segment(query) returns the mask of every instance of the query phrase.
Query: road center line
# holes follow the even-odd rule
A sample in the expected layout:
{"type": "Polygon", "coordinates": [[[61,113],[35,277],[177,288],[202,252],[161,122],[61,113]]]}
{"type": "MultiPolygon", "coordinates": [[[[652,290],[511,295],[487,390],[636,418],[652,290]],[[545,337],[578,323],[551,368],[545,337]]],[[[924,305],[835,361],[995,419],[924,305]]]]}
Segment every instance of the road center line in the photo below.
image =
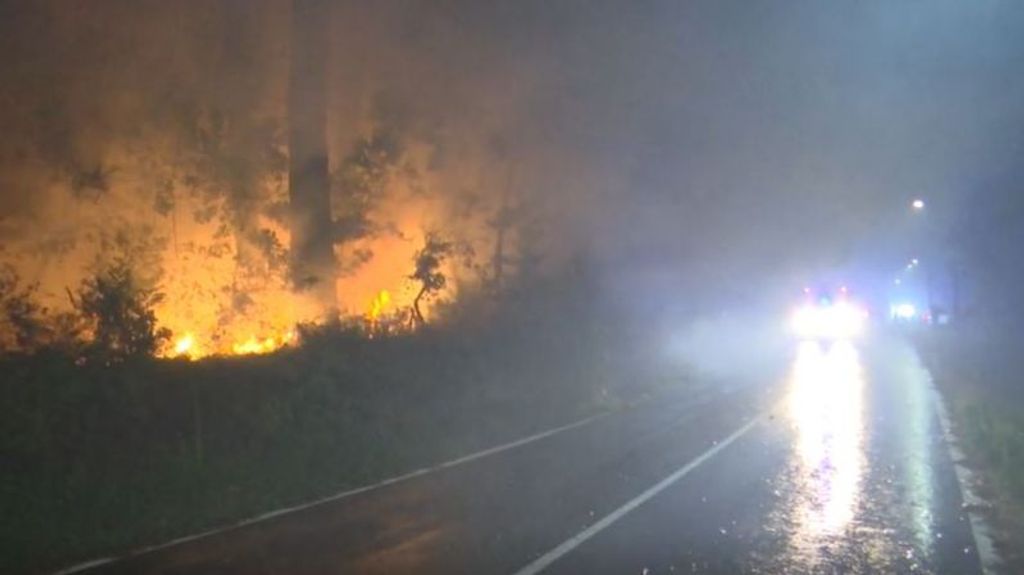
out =
{"type": "Polygon", "coordinates": [[[636,497],[601,519],[583,531],[572,537],[516,572],[515,575],[536,575],[561,558],[626,515],[658,494],[717,454],[760,422],[765,414],[760,414],[700,455],[636,497]]]}

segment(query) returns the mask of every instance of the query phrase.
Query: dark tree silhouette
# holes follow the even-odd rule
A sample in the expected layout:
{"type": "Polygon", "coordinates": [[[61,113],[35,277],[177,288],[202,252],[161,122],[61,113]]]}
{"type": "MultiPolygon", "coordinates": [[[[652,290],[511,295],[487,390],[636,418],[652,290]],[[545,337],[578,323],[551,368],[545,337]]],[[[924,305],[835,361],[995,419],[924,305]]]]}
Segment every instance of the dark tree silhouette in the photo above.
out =
{"type": "Polygon", "coordinates": [[[0,351],[33,352],[50,340],[51,330],[46,321],[47,310],[36,301],[37,284],[23,286],[15,269],[9,265],[0,265],[0,351]]]}
{"type": "Polygon", "coordinates": [[[439,293],[446,285],[447,279],[440,269],[446,258],[452,253],[453,244],[441,238],[438,234],[431,232],[426,235],[423,248],[418,251],[414,257],[415,271],[409,278],[418,281],[420,285],[420,289],[413,302],[413,319],[417,324],[422,325],[426,323],[420,307],[421,301],[439,293]]]}
{"type": "Polygon", "coordinates": [[[113,264],[84,281],[75,304],[86,323],[86,327],[92,336],[86,352],[94,359],[106,363],[121,361],[128,358],[154,354],[170,335],[169,330],[156,327],[157,321],[152,308],[163,299],[163,294],[139,284],[129,264],[124,260],[116,260],[113,264]]]}

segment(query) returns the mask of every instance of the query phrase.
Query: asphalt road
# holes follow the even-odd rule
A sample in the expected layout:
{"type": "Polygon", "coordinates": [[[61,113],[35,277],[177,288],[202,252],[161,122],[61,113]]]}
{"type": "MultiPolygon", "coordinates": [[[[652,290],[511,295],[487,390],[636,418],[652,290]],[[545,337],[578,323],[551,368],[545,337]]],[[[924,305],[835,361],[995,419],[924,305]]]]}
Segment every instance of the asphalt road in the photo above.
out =
{"type": "Polygon", "coordinates": [[[980,573],[977,553],[936,412],[928,377],[909,347],[888,344],[869,347],[803,345],[795,350],[786,374],[765,373],[760,381],[716,381],[706,392],[669,391],[638,405],[521,445],[301,511],[102,566],[89,573],[204,573],[274,574],[403,573],[939,573],[980,573]]]}

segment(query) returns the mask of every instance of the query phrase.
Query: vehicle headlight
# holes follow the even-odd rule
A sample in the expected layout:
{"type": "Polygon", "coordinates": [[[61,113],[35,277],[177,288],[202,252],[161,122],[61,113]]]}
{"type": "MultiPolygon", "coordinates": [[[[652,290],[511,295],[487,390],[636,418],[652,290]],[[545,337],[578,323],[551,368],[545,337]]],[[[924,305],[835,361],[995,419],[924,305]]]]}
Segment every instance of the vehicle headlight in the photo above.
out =
{"type": "Polygon", "coordinates": [[[807,338],[816,337],[816,334],[819,330],[819,310],[810,306],[805,306],[796,310],[793,314],[791,320],[791,327],[795,334],[800,337],[807,338]]]}
{"type": "Polygon", "coordinates": [[[860,336],[866,327],[867,313],[864,309],[849,303],[840,303],[829,307],[804,306],[795,311],[791,319],[791,328],[798,337],[810,339],[820,338],[837,339],[846,339],[860,336]]]}

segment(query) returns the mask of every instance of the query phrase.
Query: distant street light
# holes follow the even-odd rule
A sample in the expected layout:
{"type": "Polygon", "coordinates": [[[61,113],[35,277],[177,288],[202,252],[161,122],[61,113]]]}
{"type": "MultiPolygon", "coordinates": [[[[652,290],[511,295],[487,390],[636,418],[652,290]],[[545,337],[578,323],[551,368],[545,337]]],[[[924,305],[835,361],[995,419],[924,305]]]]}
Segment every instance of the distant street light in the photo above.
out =
{"type": "Polygon", "coordinates": [[[902,281],[901,279],[897,278],[894,280],[894,284],[898,286],[899,285],[901,285],[902,281]]]}
{"type": "Polygon", "coordinates": [[[919,264],[919,260],[917,258],[913,258],[911,261],[911,263],[913,266],[917,266],[919,264]]]}
{"type": "Polygon", "coordinates": [[[917,212],[922,211],[925,207],[925,202],[921,199],[918,198],[913,200],[911,204],[912,209],[917,212]]]}

